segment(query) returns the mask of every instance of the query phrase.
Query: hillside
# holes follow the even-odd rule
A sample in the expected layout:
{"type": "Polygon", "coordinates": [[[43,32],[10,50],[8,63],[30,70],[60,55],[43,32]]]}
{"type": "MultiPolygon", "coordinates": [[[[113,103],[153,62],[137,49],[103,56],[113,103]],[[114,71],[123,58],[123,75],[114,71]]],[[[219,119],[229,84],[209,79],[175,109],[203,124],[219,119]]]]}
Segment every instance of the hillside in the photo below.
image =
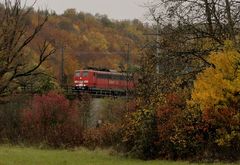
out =
{"type": "Polygon", "coordinates": [[[48,11],[32,12],[28,21],[30,29],[34,27],[38,24],[38,20],[47,12],[49,16],[48,22],[44,26],[39,36],[33,41],[31,48],[32,52],[36,52],[38,44],[43,40],[46,39],[52,43],[52,46],[56,48],[56,54],[50,58],[46,67],[49,72],[54,73],[54,77],[59,79],[61,67],[61,55],[64,54],[64,71],[67,78],[67,82],[71,83],[72,75],[74,70],[88,67],[96,67],[113,69],[118,70],[122,68],[126,69],[126,56],[128,49],[127,43],[129,44],[130,50],[130,64],[137,64],[139,56],[139,49],[144,41],[144,33],[148,32],[148,27],[143,25],[139,20],[127,20],[121,21],[115,20],[111,20],[105,15],[100,15],[98,14],[94,16],[88,13],[78,12],[74,9],[68,9],[62,15],[58,15],[53,12],[49,14],[48,11]]]}

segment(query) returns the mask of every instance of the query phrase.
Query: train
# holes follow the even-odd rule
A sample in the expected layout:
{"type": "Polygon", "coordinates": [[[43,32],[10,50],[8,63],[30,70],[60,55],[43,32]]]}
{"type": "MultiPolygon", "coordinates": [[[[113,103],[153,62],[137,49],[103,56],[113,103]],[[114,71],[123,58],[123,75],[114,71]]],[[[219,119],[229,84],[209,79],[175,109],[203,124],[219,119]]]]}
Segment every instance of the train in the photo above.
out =
{"type": "Polygon", "coordinates": [[[134,88],[134,84],[133,79],[131,75],[126,73],[122,73],[114,71],[103,71],[88,69],[84,70],[76,70],[74,74],[74,88],[73,86],[74,91],[81,92],[86,92],[96,94],[117,95],[126,95],[126,93],[133,90],[134,88]]]}

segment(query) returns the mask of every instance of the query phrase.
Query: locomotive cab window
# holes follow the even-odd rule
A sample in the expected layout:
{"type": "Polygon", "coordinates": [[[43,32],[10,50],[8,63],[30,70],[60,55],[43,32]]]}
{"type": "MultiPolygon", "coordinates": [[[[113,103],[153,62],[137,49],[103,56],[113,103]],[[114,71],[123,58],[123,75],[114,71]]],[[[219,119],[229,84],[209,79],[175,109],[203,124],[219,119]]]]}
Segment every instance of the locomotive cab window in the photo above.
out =
{"type": "Polygon", "coordinates": [[[80,71],[76,71],[75,74],[76,77],[80,77],[80,71]]]}
{"type": "Polygon", "coordinates": [[[88,77],[88,71],[83,71],[83,75],[82,76],[84,77],[88,77]]]}

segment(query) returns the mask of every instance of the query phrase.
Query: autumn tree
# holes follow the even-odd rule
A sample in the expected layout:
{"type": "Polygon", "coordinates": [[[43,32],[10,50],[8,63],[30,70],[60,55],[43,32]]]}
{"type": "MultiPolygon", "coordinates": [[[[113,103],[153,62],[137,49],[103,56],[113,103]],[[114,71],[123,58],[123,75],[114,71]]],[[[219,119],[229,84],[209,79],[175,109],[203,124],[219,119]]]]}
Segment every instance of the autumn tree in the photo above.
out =
{"type": "Polygon", "coordinates": [[[236,0],[202,0],[198,1],[196,0],[192,1],[170,0],[165,1],[163,0],[156,0],[150,9],[150,12],[153,18],[158,24],[162,25],[166,25],[170,23],[174,24],[174,26],[183,27],[182,32],[188,36],[185,41],[186,42],[195,39],[206,39],[216,45],[224,45],[224,40],[229,39],[235,42],[237,39],[237,35],[239,32],[239,22],[240,17],[239,10],[240,3],[236,0]],[[166,8],[159,13],[159,9],[163,7],[164,6],[166,8]]]}
{"type": "Polygon", "coordinates": [[[68,9],[64,11],[64,16],[70,16],[68,17],[75,16],[77,15],[77,13],[76,9],[72,8],[70,9],[68,9]]]}
{"type": "Polygon", "coordinates": [[[215,68],[210,67],[206,68],[203,72],[198,75],[196,80],[194,83],[194,88],[192,92],[192,97],[188,104],[191,108],[200,110],[202,114],[203,121],[209,125],[210,125],[211,130],[207,130],[210,138],[207,143],[217,146],[214,148],[218,147],[219,151],[227,151],[229,155],[235,156],[239,158],[240,144],[239,142],[240,138],[240,127],[239,129],[240,115],[239,109],[240,107],[240,54],[231,46],[231,42],[228,41],[224,50],[224,51],[215,53],[213,52],[209,57],[209,61],[215,65],[215,68]]]}
{"type": "Polygon", "coordinates": [[[39,54],[36,61],[33,61],[34,57],[29,50],[29,46],[33,40],[39,33],[46,22],[48,17],[46,15],[43,19],[40,15],[39,17],[39,21],[37,26],[33,30],[29,29],[27,22],[30,13],[32,9],[30,8],[22,7],[21,1],[17,0],[13,3],[9,0],[5,0],[4,7],[0,11],[1,18],[0,33],[0,96],[7,94],[12,91],[18,86],[19,80],[23,77],[28,77],[33,75],[37,75],[41,74],[38,70],[43,63],[48,57],[54,53],[54,49],[50,49],[50,43],[45,40],[42,45],[39,46],[39,54]]]}
{"type": "MultiPolygon", "coordinates": [[[[165,128],[167,122],[161,124],[161,121],[173,121],[174,132],[171,138],[171,133],[166,136],[175,149],[180,149],[177,153],[187,153],[191,150],[197,153],[203,150],[210,154],[223,152],[227,156],[239,155],[239,123],[239,80],[238,76],[239,64],[239,15],[239,2],[235,0],[195,0],[191,1],[173,0],[156,0],[154,4],[150,7],[150,13],[155,23],[153,30],[149,35],[152,36],[152,41],[148,43],[155,46],[155,50],[154,54],[157,62],[160,66],[159,78],[161,77],[159,83],[168,82],[163,84],[167,88],[163,88],[162,93],[169,93],[178,92],[185,89],[189,90],[193,88],[192,98],[189,103],[190,107],[185,107],[183,112],[179,111],[178,121],[174,121],[174,115],[164,107],[159,109],[158,113],[163,115],[158,116],[159,128],[165,128]],[[169,117],[166,120],[165,114],[169,117]]],[[[161,130],[162,134],[165,131],[161,130]]],[[[185,99],[189,97],[189,94],[185,99]]]]}
{"type": "Polygon", "coordinates": [[[239,2],[235,0],[201,0],[199,1],[195,0],[191,1],[171,0],[156,0],[148,6],[151,19],[155,22],[151,35],[158,36],[153,38],[156,49],[159,49],[159,54],[155,53],[158,57],[159,65],[164,67],[160,70],[166,73],[168,72],[169,78],[176,79],[176,77],[182,77],[180,85],[185,86],[192,83],[197,73],[201,72],[205,67],[210,66],[214,67],[214,65],[207,60],[207,56],[213,51],[223,50],[224,45],[224,41],[228,39],[234,41],[234,47],[239,50],[239,37],[238,39],[239,31],[239,20],[240,16],[239,11],[239,2]]]}
{"type": "Polygon", "coordinates": [[[98,32],[95,32],[93,31],[87,34],[88,42],[89,45],[91,50],[98,51],[106,51],[108,47],[108,43],[109,44],[104,35],[98,32]]]}
{"type": "Polygon", "coordinates": [[[156,73],[156,58],[153,53],[154,49],[152,46],[143,50],[141,60],[141,65],[137,73],[137,77],[138,81],[136,87],[135,94],[136,104],[136,111],[130,113],[126,116],[126,120],[123,126],[123,141],[124,145],[129,152],[135,156],[142,159],[151,159],[156,157],[158,151],[155,143],[158,139],[157,134],[156,111],[156,109],[161,98],[159,78],[156,73]]]}
{"type": "Polygon", "coordinates": [[[202,73],[198,74],[196,81],[194,82],[194,86],[191,103],[199,105],[201,110],[204,111],[207,109],[216,108],[219,106],[222,107],[236,106],[236,108],[239,108],[238,102],[240,91],[240,83],[239,79],[240,67],[240,56],[238,52],[232,48],[227,47],[223,52],[211,53],[209,60],[210,61],[215,64],[215,68],[210,67],[205,69],[202,73]]]}

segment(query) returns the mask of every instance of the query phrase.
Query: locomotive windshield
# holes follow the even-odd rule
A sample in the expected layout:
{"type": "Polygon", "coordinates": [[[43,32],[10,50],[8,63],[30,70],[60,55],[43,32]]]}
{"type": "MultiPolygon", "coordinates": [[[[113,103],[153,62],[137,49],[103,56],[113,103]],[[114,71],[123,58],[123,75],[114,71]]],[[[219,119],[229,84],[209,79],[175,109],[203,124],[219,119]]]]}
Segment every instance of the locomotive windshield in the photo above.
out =
{"type": "Polygon", "coordinates": [[[76,71],[75,74],[76,77],[80,77],[80,71],[76,71]]]}
{"type": "Polygon", "coordinates": [[[88,71],[83,71],[83,75],[82,76],[84,77],[88,77],[88,71]]]}

